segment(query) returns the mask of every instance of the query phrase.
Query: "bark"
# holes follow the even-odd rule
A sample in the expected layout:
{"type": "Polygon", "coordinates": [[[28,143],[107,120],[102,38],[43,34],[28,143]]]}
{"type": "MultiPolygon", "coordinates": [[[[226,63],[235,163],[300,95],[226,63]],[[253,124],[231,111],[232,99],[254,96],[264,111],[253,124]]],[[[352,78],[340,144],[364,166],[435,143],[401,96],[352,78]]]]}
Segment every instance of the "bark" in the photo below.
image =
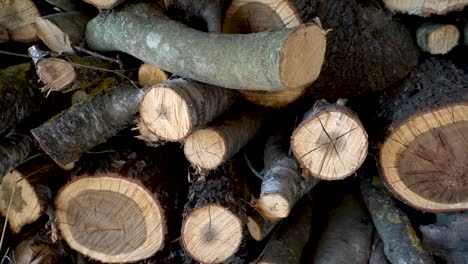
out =
{"type": "Polygon", "coordinates": [[[5,217],[8,213],[9,225],[13,233],[19,233],[24,226],[34,222],[45,213],[53,215],[52,198],[59,188],[67,179],[67,175],[46,156],[42,155],[31,159],[10,172],[4,177],[0,186],[0,211],[5,217]]]}
{"type": "Polygon", "coordinates": [[[393,86],[410,73],[418,63],[418,50],[410,33],[405,26],[394,20],[391,15],[380,7],[370,4],[374,2],[356,0],[348,1],[334,0],[330,1],[320,0],[309,1],[299,0],[290,0],[304,23],[311,22],[315,17],[319,17],[324,29],[332,29],[327,35],[327,45],[326,58],[320,76],[310,89],[311,93],[319,99],[335,100],[339,98],[363,95],[386,89],[393,86]]]}
{"type": "Polygon", "coordinates": [[[117,50],[125,52],[172,73],[199,81],[228,88],[250,90],[276,91],[294,89],[308,85],[314,81],[319,74],[325,50],[325,32],[317,26],[309,24],[296,28],[248,35],[212,34],[197,31],[171,20],[165,16],[156,8],[151,5],[138,3],[115,12],[100,15],[88,23],[86,36],[88,44],[91,48],[102,51],[108,51],[117,50]],[[191,39],[192,43],[188,46],[184,39],[191,39]],[[314,50],[305,54],[304,50],[314,50]],[[297,58],[298,51],[303,55],[297,58]],[[133,28],[146,29],[136,31],[133,28]]]}
{"type": "Polygon", "coordinates": [[[221,32],[221,27],[223,7],[228,0],[205,0],[201,1],[179,0],[165,0],[164,3],[168,11],[168,16],[173,19],[181,22],[191,27],[202,31],[217,32],[221,32]]]}
{"type": "Polygon", "coordinates": [[[331,214],[328,219],[326,228],[322,232],[312,263],[322,264],[323,263],[347,263],[351,260],[356,264],[368,264],[371,246],[372,231],[373,227],[365,212],[356,196],[352,194],[348,194],[343,197],[341,204],[336,207],[331,214]]]}
{"type": "Polygon", "coordinates": [[[20,165],[22,161],[28,157],[31,152],[37,147],[37,144],[33,137],[28,133],[24,133],[12,131],[0,140],[0,183],[3,176],[4,176],[13,169],[20,165]]]}
{"type": "Polygon", "coordinates": [[[389,95],[381,98],[382,107],[381,112],[381,118],[387,122],[385,140],[380,150],[380,162],[383,178],[392,192],[399,198],[410,205],[421,210],[438,212],[462,210],[468,208],[468,198],[466,194],[466,187],[463,183],[466,179],[466,164],[465,151],[468,146],[465,135],[468,130],[466,116],[468,95],[465,91],[468,84],[465,71],[459,68],[451,62],[436,58],[430,58],[423,62],[416,71],[409,76],[403,84],[398,95],[389,95]]]}
{"type": "Polygon", "coordinates": [[[76,104],[40,126],[31,130],[33,135],[39,143],[40,147],[58,164],[63,168],[72,168],[75,162],[80,156],[84,152],[99,144],[104,142],[126,126],[131,123],[135,115],[138,111],[138,107],[144,93],[144,89],[140,90],[126,83],[122,83],[117,86],[111,87],[103,85],[103,92],[91,97],[82,103],[76,104]]]}
{"type": "Polygon", "coordinates": [[[222,117],[221,120],[205,128],[197,130],[186,139],[184,145],[184,152],[186,157],[195,168],[200,171],[204,171],[214,169],[218,167],[231,158],[253,138],[265,123],[268,117],[267,113],[259,109],[251,109],[242,111],[233,111],[222,117]]]}
{"type": "Polygon", "coordinates": [[[132,141],[116,147],[114,151],[98,154],[88,154],[77,164],[77,168],[72,174],[77,176],[69,183],[61,189],[56,199],[57,215],[60,230],[64,238],[71,247],[84,255],[93,259],[109,263],[122,262],[133,262],[147,258],[162,250],[167,243],[177,238],[181,222],[181,216],[186,190],[186,185],[182,184],[186,175],[186,163],[179,148],[174,145],[169,145],[156,149],[146,147],[132,141]],[[109,243],[101,243],[105,239],[109,243]],[[115,230],[110,232],[105,230],[115,230]]]}
{"type": "Polygon", "coordinates": [[[181,231],[181,238],[182,244],[187,254],[191,256],[195,261],[206,263],[227,263],[234,260],[236,252],[242,253],[245,233],[244,226],[247,219],[245,211],[245,203],[241,202],[246,200],[248,196],[248,191],[242,174],[239,170],[239,166],[232,164],[226,164],[218,170],[208,174],[206,177],[193,180],[189,189],[188,200],[184,209],[184,218],[181,231]]]}
{"type": "Polygon", "coordinates": [[[373,246],[372,245],[372,250],[370,254],[369,260],[369,264],[389,264],[389,263],[385,256],[384,249],[384,245],[379,236],[378,239],[375,240],[373,246]]]}
{"type": "Polygon", "coordinates": [[[85,35],[86,25],[90,19],[85,14],[78,12],[69,12],[65,13],[60,13],[36,18],[35,23],[36,32],[38,36],[47,46],[50,50],[59,53],[65,52],[70,53],[74,53],[74,46],[79,44],[83,40],[85,35]]]}
{"type": "Polygon", "coordinates": [[[384,0],[385,5],[390,9],[394,11],[422,16],[439,15],[444,15],[448,13],[453,11],[462,10],[468,3],[467,1],[463,0],[406,0],[384,0]]]}
{"type": "Polygon", "coordinates": [[[237,94],[231,90],[180,78],[167,81],[157,86],[151,87],[146,93],[140,107],[140,113],[142,118],[148,129],[154,133],[159,139],[170,141],[181,141],[191,134],[194,129],[204,126],[229,109],[237,98],[237,94]]]}
{"type": "Polygon", "coordinates": [[[392,199],[383,189],[382,185],[375,186],[367,179],[361,181],[361,194],[371,216],[374,224],[384,244],[384,251],[387,258],[392,264],[403,263],[419,263],[423,264],[434,263],[433,259],[424,249],[412,226],[408,216],[402,210],[398,208],[396,204],[392,199]]]}
{"type": "Polygon", "coordinates": [[[288,217],[290,211],[299,199],[308,193],[320,180],[315,178],[306,178],[302,177],[301,171],[297,160],[289,156],[284,142],[285,136],[280,132],[269,137],[266,142],[264,152],[264,168],[261,173],[263,178],[261,186],[260,196],[256,203],[256,208],[261,215],[265,218],[271,220],[279,219],[288,217]]]}
{"type": "Polygon", "coordinates": [[[303,249],[309,239],[312,223],[313,211],[310,199],[304,197],[298,204],[298,205],[289,217],[278,230],[277,232],[268,243],[265,248],[259,263],[273,263],[277,264],[284,263],[299,264],[301,259],[303,249]]]}
{"type": "Polygon", "coordinates": [[[14,127],[22,120],[39,110],[41,103],[41,97],[36,82],[37,78],[32,65],[29,63],[14,66],[1,70],[0,71],[0,98],[2,103],[0,105],[0,134],[2,134],[10,128],[14,127]]]}
{"type": "Polygon", "coordinates": [[[454,47],[458,45],[460,33],[457,27],[453,25],[438,24],[432,23],[426,23],[418,28],[416,34],[417,38],[417,42],[419,46],[422,50],[431,54],[446,54],[451,51],[454,47]]]}
{"type": "Polygon", "coordinates": [[[327,180],[336,180],[343,179],[353,174],[362,164],[367,156],[368,142],[368,137],[366,132],[357,115],[348,108],[344,106],[345,100],[339,99],[336,104],[330,104],[324,100],[317,101],[309,111],[305,113],[301,123],[295,130],[291,139],[291,147],[295,156],[300,163],[304,171],[304,175],[317,177],[327,180]]]}
{"type": "Polygon", "coordinates": [[[2,43],[6,42],[10,39],[9,34],[6,28],[5,28],[1,26],[0,27],[0,43],[2,43]]]}
{"type": "Polygon", "coordinates": [[[429,225],[421,226],[419,228],[422,233],[423,239],[422,241],[424,246],[431,252],[432,252],[446,260],[448,264],[463,263],[468,262],[468,213],[453,213],[451,214],[437,214],[437,223],[429,225]]]}

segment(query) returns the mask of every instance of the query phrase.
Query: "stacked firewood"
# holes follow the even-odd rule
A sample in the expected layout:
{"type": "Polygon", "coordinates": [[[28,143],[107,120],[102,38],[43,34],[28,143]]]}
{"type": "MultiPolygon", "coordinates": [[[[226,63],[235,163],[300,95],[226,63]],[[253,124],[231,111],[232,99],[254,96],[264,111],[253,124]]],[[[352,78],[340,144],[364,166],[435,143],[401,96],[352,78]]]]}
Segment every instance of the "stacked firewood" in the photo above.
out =
{"type": "Polygon", "coordinates": [[[15,263],[83,263],[97,261],[105,263],[381,263],[468,263],[468,190],[468,80],[466,55],[468,0],[386,0],[382,2],[371,0],[201,0],[130,1],[118,0],[0,0],[0,113],[0,217],[2,229],[0,249],[4,261],[15,263]]]}

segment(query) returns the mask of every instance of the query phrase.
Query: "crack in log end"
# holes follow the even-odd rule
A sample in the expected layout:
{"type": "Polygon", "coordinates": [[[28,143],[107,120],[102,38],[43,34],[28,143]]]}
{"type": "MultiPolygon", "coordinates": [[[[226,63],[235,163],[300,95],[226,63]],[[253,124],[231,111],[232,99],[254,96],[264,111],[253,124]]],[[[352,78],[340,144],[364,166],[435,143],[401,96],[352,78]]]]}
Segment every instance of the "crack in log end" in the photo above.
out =
{"type": "Polygon", "coordinates": [[[72,248],[91,258],[105,262],[127,262],[140,260],[149,257],[162,248],[165,236],[165,230],[163,226],[164,218],[159,203],[148,190],[134,181],[120,177],[116,174],[96,174],[98,175],[80,177],[64,187],[59,193],[56,200],[58,226],[64,238],[72,248]]]}
{"type": "Polygon", "coordinates": [[[184,151],[185,155],[189,162],[198,168],[207,170],[216,168],[224,161],[226,153],[225,141],[220,133],[215,130],[207,128],[209,129],[202,129],[195,132],[186,139],[184,146],[184,151]]]}

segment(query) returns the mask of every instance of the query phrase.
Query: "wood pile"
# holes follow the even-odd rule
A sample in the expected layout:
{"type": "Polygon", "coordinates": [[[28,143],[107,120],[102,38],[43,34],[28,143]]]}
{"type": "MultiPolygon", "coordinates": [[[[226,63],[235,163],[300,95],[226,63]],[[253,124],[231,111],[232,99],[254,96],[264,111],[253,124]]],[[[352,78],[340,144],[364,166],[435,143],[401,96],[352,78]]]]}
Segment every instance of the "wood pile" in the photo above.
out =
{"type": "Polygon", "coordinates": [[[1,0],[0,13],[0,263],[108,263],[390,263],[468,263],[468,121],[467,0],[309,0],[176,0],[150,1],[98,0],[1,0]]]}

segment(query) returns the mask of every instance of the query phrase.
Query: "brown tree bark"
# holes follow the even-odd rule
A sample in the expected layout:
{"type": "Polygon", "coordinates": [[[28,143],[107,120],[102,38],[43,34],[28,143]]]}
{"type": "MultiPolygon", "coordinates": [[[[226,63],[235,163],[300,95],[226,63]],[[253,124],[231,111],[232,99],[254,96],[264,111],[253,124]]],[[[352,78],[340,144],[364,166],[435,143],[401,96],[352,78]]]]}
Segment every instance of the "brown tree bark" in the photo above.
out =
{"type": "Polygon", "coordinates": [[[18,133],[15,131],[10,131],[4,138],[0,139],[0,180],[9,172],[13,169],[20,165],[22,161],[28,157],[31,152],[37,147],[37,143],[32,136],[28,133],[18,133]]]}

